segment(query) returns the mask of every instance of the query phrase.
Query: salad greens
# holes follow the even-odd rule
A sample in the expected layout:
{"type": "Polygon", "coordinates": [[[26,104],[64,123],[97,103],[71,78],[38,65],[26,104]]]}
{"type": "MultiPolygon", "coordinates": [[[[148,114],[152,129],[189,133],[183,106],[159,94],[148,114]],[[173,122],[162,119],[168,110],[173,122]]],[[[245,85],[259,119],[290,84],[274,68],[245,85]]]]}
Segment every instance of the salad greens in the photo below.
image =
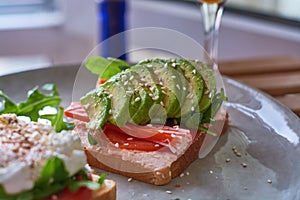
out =
{"type": "Polygon", "coordinates": [[[7,194],[2,186],[0,184],[0,199],[11,200],[27,200],[40,199],[48,197],[51,195],[59,192],[68,187],[73,192],[77,191],[81,187],[86,187],[92,190],[98,189],[104,181],[106,175],[102,174],[99,179],[98,182],[94,182],[88,179],[88,171],[83,168],[78,173],[73,176],[69,176],[69,174],[65,168],[64,162],[60,158],[56,157],[50,157],[46,162],[42,169],[40,178],[35,182],[33,189],[17,194],[13,195],[7,194]],[[82,178],[78,181],[78,177],[82,178]]]}
{"type": "Polygon", "coordinates": [[[0,105],[3,104],[0,108],[0,114],[9,113],[14,113],[19,116],[25,116],[29,117],[32,121],[36,121],[40,118],[42,118],[50,120],[56,132],[60,132],[62,130],[70,130],[74,128],[73,124],[65,122],[63,119],[63,108],[59,107],[61,100],[61,98],[58,92],[56,85],[52,84],[46,84],[42,86],[42,91],[37,87],[35,87],[29,91],[27,97],[26,101],[21,102],[16,104],[5,94],[0,90],[0,105]],[[45,106],[49,106],[58,109],[57,114],[47,115],[40,115],[39,113],[45,106]]]}
{"type": "Polygon", "coordinates": [[[130,67],[129,64],[122,60],[114,58],[106,58],[108,59],[101,57],[91,57],[93,58],[89,58],[85,64],[86,67],[93,73],[100,76],[99,77],[99,78],[104,79],[108,79],[114,75],[130,67]]]}
{"type": "MultiPolygon", "coordinates": [[[[88,172],[86,168],[81,169],[78,173],[71,177],[65,167],[63,160],[57,157],[52,157],[47,159],[41,171],[40,178],[35,182],[34,187],[30,190],[13,195],[6,193],[2,185],[0,183],[0,199],[11,200],[26,200],[41,199],[61,191],[66,188],[68,188],[72,191],[76,191],[81,187],[86,187],[93,190],[98,189],[105,179],[105,174],[102,174],[97,182],[91,181],[88,177],[88,172]],[[82,177],[80,181],[76,180],[78,176],[82,177]]],[[[56,132],[60,132],[63,130],[70,130],[74,128],[74,123],[69,123],[64,121],[64,109],[60,106],[61,98],[58,92],[57,87],[53,84],[46,84],[42,86],[42,92],[37,86],[28,92],[27,98],[25,101],[18,103],[14,103],[7,95],[0,91],[0,114],[9,113],[14,113],[19,116],[28,116],[32,121],[36,121],[40,118],[50,120],[52,125],[56,132]],[[49,106],[57,109],[57,114],[40,114],[40,111],[47,106],[49,106]]]]}

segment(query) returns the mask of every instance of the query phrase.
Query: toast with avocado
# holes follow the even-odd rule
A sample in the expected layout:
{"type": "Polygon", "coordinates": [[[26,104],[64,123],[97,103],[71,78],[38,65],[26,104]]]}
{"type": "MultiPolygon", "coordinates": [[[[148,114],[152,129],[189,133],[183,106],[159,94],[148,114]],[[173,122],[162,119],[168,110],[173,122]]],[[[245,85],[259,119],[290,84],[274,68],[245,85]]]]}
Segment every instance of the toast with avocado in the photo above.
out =
{"type": "Polygon", "coordinates": [[[209,144],[202,144],[206,137],[215,140],[225,130],[227,123],[227,113],[221,106],[226,99],[223,89],[217,90],[214,72],[205,65],[199,61],[180,58],[166,59],[148,59],[131,66],[117,59],[98,57],[94,57],[87,61],[86,67],[99,75],[100,83],[91,91],[81,98],[80,102],[73,102],[65,112],[66,116],[74,119],[76,126],[74,130],[80,137],[90,165],[99,168],[126,176],[145,182],[157,185],[166,184],[188,167],[198,156],[200,149],[209,144]]]}

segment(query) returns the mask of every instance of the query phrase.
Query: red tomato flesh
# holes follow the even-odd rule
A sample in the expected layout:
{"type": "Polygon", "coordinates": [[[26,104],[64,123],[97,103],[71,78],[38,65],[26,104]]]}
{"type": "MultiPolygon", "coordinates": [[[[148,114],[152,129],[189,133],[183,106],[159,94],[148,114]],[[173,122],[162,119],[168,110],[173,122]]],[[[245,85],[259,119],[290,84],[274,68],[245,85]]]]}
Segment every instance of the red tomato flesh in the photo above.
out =
{"type": "Polygon", "coordinates": [[[65,188],[63,191],[58,194],[55,194],[55,197],[57,198],[52,198],[53,195],[42,200],[51,200],[55,199],[60,200],[91,200],[92,198],[92,190],[89,189],[85,187],[81,187],[75,192],[70,191],[69,188],[65,188]]]}

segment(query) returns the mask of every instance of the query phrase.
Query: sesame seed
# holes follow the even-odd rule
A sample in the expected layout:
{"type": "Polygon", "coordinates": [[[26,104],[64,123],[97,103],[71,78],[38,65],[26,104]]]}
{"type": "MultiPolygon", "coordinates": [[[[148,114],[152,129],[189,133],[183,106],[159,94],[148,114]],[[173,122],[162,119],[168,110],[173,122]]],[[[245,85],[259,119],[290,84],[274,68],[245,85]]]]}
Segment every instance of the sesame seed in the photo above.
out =
{"type": "Polygon", "coordinates": [[[154,147],[159,147],[160,145],[159,144],[155,144],[154,147]]]}
{"type": "Polygon", "coordinates": [[[112,114],[112,110],[110,108],[108,113],[111,115],[112,114]]]}
{"type": "Polygon", "coordinates": [[[243,168],[246,168],[247,166],[247,164],[245,163],[243,163],[241,164],[243,168]]]}
{"type": "Polygon", "coordinates": [[[148,124],[145,126],[149,127],[153,127],[153,125],[152,124],[148,124]]]}
{"type": "Polygon", "coordinates": [[[194,69],[193,71],[192,69],[192,74],[196,74],[196,69],[194,69]]]}
{"type": "Polygon", "coordinates": [[[166,190],[167,195],[168,194],[172,194],[172,191],[168,190],[166,190]]]}
{"type": "Polygon", "coordinates": [[[178,65],[176,63],[172,63],[171,65],[172,67],[176,67],[178,65]]]}
{"type": "Polygon", "coordinates": [[[149,68],[151,68],[153,66],[150,64],[145,65],[149,68]]]}
{"type": "Polygon", "coordinates": [[[183,90],[186,91],[188,89],[185,87],[183,87],[183,90]]]}
{"type": "Polygon", "coordinates": [[[176,87],[179,91],[180,89],[180,88],[179,84],[176,84],[176,87]]]}
{"type": "Polygon", "coordinates": [[[176,76],[174,75],[171,76],[172,79],[176,79],[176,76]]]}
{"type": "Polygon", "coordinates": [[[208,172],[211,174],[213,174],[213,171],[211,170],[208,172]]]}
{"type": "Polygon", "coordinates": [[[128,180],[128,182],[132,182],[133,178],[128,178],[127,182],[128,180]]]}
{"type": "Polygon", "coordinates": [[[178,176],[181,178],[185,176],[184,175],[186,174],[182,173],[178,176]]]}
{"type": "Polygon", "coordinates": [[[124,146],[128,146],[130,144],[128,143],[124,143],[124,146]]]}
{"type": "Polygon", "coordinates": [[[128,81],[125,81],[124,84],[125,86],[128,85],[128,81]]]}
{"type": "Polygon", "coordinates": [[[151,99],[154,101],[158,100],[160,98],[157,96],[155,96],[151,99]]]}
{"type": "Polygon", "coordinates": [[[134,78],[133,74],[132,76],[130,76],[129,80],[133,80],[134,78]]]}
{"type": "Polygon", "coordinates": [[[190,172],[186,172],[186,175],[189,176],[190,174],[190,172]]]}
{"type": "Polygon", "coordinates": [[[133,93],[133,91],[126,91],[127,96],[128,95],[132,95],[133,93]]]}
{"type": "Polygon", "coordinates": [[[176,129],[177,129],[178,131],[179,127],[180,126],[176,125],[172,127],[176,129]]]}
{"type": "Polygon", "coordinates": [[[114,146],[118,148],[119,148],[119,143],[115,143],[114,146]]]}
{"type": "Polygon", "coordinates": [[[164,105],[163,101],[160,101],[160,105],[163,106],[164,106],[164,105]]]}
{"type": "Polygon", "coordinates": [[[272,180],[268,179],[267,181],[270,185],[272,182],[272,180]]]}
{"type": "Polygon", "coordinates": [[[134,101],[137,102],[141,100],[141,98],[140,97],[136,97],[134,101]]]}
{"type": "Polygon", "coordinates": [[[134,139],[132,137],[128,137],[127,139],[128,141],[132,141],[134,139]]]}
{"type": "Polygon", "coordinates": [[[196,111],[195,110],[194,106],[192,106],[191,109],[192,112],[196,111]]]}
{"type": "Polygon", "coordinates": [[[228,157],[226,160],[227,163],[231,161],[230,157],[229,159],[228,157]]]}

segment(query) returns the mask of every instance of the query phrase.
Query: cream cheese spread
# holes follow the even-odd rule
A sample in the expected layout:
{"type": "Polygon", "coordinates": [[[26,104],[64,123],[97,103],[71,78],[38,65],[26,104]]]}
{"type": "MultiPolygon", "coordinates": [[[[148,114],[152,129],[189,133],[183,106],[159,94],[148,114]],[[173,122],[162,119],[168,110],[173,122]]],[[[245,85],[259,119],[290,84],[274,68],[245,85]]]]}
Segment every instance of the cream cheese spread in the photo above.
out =
{"type": "Polygon", "coordinates": [[[8,194],[16,194],[20,192],[32,189],[36,180],[39,178],[42,167],[48,158],[56,156],[64,161],[66,169],[69,173],[70,176],[73,175],[86,165],[86,158],[84,153],[82,150],[79,137],[70,131],[63,131],[60,133],[56,133],[51,127],[51,126],[36,122],[27,122],[21,119],[18,119],[16,115],[12,114],[5,114],[0,116],[0,183],[8,194]]]}

